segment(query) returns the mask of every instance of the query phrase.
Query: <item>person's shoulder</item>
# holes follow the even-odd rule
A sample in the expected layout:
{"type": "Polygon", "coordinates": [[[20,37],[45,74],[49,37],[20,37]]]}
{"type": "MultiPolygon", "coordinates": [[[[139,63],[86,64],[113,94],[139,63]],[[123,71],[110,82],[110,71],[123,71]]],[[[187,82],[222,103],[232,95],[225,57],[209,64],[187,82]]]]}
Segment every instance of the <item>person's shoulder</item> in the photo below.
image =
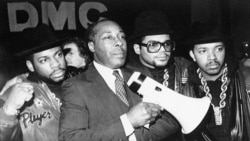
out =
{"type": "Polygon", "coordinates": [[[174,63],[181,66],[186,67],[192,64],[192,61],[191,61],[184,57],[174,57],[174,63]]]}
{"type": "Polygon", "coordinates": [[[176,56],[178,57],[174,57],[174,61],[177,62],[182,62],[191,63],[191,61],[186,58],[181,56],[176,56]]]}
{"type": "Polygon", "coordinates": [[[62,85],[63,86],[71,84],[76,85],[78,84],[87,82],[87,74],[84,72],[82,72],[82,73],[69,78],[64,81],[62,85]]]}
{"type": "Polygon", "coordinates": [[[132,72],[136,71],[139,72],[143,73],[143,74],[151,76],[149,75],[151,75],[147,68],[143,65],[140,63],[127,63],[125,66],[125,68],[131,71],[132,72]]]}

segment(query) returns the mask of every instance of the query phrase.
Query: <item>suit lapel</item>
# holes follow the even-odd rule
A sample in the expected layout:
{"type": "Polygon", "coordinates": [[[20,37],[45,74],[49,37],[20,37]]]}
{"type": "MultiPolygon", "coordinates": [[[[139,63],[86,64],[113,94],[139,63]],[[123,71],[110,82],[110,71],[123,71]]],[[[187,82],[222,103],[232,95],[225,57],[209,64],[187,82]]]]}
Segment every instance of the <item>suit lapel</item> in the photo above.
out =
{"type": "Polygon", "coordinates": [[[90,88],[93,93],[96,97],[97,100],[101,105],[106,112],[104,112],[110,114],[113,118],[117,118],[117,116],[119,116],[127,112],[128,111],[128,107],[118,98],[108,86],[104,80],[95,68],[93,64],[90,64],[89,68],[86,73],[87,74],[87,78],[91,83],[90,88]]]}
{"type": "Polygon", "coordinates": [[[125,84],[126,82],[126,86],[125,88],[128,96],[129,106],[130,108],[134,106],[136,104],[141,101],[141,100],[140,96],[135,93],[129,89],[128,84],[127,86],[127,81],[128,81],[133,72],[132,70],[127,69],[123,69],[121,70],[124,78],[125,84]]]}

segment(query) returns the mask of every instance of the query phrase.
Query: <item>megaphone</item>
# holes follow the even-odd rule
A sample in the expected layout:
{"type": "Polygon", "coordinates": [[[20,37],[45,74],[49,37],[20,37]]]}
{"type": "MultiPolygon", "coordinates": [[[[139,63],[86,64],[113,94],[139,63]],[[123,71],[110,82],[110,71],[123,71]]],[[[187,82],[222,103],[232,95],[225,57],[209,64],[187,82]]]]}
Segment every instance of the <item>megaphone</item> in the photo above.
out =
{"type": "Polygon", "coordinates": [[[203,119],[206,115],[209,109],[211,101],[209,97],[197,98],[192,98],[178,93],[172,90],[152,79],[151,78],[144,75],[139,72],[134,72],[127,82],[128,85],[131,90],[143,96],[143,99],[149,102],[153,103],[158,104],[174,116],[180,124],[182,128],[182,133],[184,134],[188,134],[190,133],[199,126],[203,119]]]}

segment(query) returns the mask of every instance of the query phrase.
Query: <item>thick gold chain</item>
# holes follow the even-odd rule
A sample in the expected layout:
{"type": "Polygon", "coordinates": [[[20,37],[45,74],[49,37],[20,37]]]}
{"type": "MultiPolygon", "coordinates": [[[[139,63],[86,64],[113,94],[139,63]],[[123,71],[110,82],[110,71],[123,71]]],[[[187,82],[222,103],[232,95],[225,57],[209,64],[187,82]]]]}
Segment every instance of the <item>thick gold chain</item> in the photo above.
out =
{"type": "MultiPolygon", "coordinates": [[[[226,93],[228,86],[228,78],[227,76],[228,72],[228,68],[226,63],[223,70],[223,74],[221,80],[222,83],[221,88],[220,98],[219,107],[221,109],[225,107],[226,103],[225,101],[226,97],[226,93]]],[[[212,101],[212,95],[211,95],[209,87],[207,86],[207,82],[202,75],[201,72],[200,68],[198,68],[197,71],[199,78],[200,78],[203,89],[206,94],[206,96],[208,96],[212,101]]],[[[215,106],[212,102],[211,104],[213,107],[214,109],[215,107],[215,106]]]]}

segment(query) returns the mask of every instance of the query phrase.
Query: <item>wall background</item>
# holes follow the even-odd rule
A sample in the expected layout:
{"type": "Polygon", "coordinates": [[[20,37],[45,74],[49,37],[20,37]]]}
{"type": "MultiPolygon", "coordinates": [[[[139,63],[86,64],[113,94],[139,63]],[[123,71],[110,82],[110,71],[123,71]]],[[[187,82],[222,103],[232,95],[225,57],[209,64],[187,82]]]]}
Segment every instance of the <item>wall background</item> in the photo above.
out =
{"type": "Polygon", "coordinates": [[[22,41],[22,30],[28,27],[34,27],[40,23],[44,23],[48,24],[54,28],[59,37],[78,36],[83,36],[88,24],[102,17],[107,17],[115,20],[123,27],[128,37],[132,32],[135,18],[139,12],[148,9],[160,9],[165,11],[172,26],[178,36],[177,43],[177,49],[175,54],[189,58],[188,57],[183,40],[188,37],[192,23],[196,21],[203,21],[214,20],[219,22],[222,26],[224,31],[233,38],[232,49],[236,58],[238,58],[242,54],[238,51],[243,41],[250,41],[250,0],[0,0],[0,75],[0,87],[4,80],[24,70],[15,69],[15,67],[19,67],[18,62],[12,55],[26,48],[19,43],[22,41]]]}

